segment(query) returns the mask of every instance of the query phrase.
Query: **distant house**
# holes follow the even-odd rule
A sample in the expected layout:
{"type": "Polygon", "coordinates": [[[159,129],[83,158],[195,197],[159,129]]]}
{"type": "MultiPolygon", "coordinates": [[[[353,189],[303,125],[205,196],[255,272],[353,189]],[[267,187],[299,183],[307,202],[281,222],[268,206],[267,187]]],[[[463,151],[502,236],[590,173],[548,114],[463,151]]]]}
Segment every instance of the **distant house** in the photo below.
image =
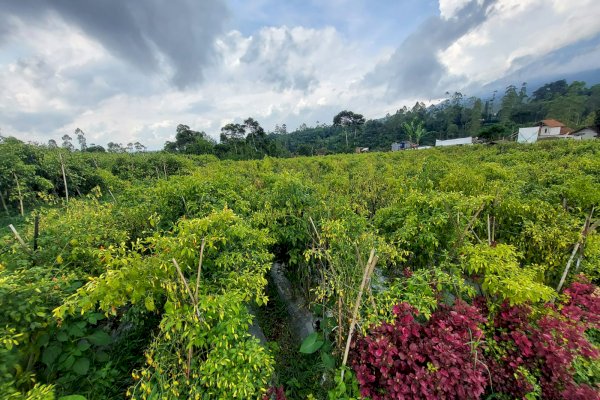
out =
{"type": "Polygon", "coordinates": [[[475,141],[473,137],[463,137],[465,138],[460,138],[444,140],[437,140],[436,138],[435,146],[438,147],[450,146],[459,145],[470,145],[474,143],[475,141]]]}
{"type": "Polygon", "coordinates": [[[555,138],[561,135],[569,135],[573,130],[562,123],[554,119],[545,119],[540,122],[540,126],[539,139],[541,140],[547,138],[555,138]]]}
{"type": "Polygon", "coordinates": [[[558,139],[570,139],[573,137],[569,134],[574,131],[561,122],[554,119],[546,119],[539,122],[538,126],[519,128],[517,142],[522,143],[534,143],[539,140],[558,139]]]}
{"type": "Polygon", "coordinates": [[[396,142],[392,143],[391,148],[392,146],[392,151],[397,151],[409,149],[418,147],[419,146],[409,141],[403,141],[401,142],[396,142]]]}
{"type": "Polygon", "coordinates": [[[574,140],[588,140],[600,138],[600,130],[596,127],[585,127],[571,133],[571,137],[572,136],[574,140]]]}
{"type": "Polygon", "coordinates": [[[367,147],[356,147],[355,149],[355,153],[364,153],[369,152],[369,148],[367,147]]]}

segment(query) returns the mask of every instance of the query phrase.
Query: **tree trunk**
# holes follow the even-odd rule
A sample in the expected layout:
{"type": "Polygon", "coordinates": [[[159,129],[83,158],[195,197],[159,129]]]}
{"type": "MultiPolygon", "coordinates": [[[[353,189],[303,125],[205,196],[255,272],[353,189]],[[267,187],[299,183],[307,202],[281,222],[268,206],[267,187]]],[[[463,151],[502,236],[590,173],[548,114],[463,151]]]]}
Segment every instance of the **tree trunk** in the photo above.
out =
{"type": "Polygon", "coordinates": [[[349,147],[348,138],[347,130],[348,129],[344,128],[345,138],[346,144],[346,148],[348,148],[349,147]]]}

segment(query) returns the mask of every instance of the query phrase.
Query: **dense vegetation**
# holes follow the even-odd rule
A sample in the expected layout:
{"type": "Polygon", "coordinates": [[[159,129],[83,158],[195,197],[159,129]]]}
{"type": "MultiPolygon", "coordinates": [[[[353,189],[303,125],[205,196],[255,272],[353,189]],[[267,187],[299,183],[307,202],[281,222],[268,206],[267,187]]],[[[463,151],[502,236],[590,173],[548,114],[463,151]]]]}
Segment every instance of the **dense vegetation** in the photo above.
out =
{"type": "MultiPolygon", "coordinates": [[[[424,103],[417,103],[411,108],[404,107],[379,119],[367,120],[360,114],[345,110],[335,115],[330,123],[316,121],[313,127],[304,123],[294,131],[288,132],[286,124],[278,125],[269,133],[254,118],[247,118],[241,123],[228,123],[220,129],[218,142],[205,132],[195,130],[187,125],[181,124],[176,127],[175,140],[166,142],[164,148],[165,152],[190,155],[210,154],[222,159],[242,160],[260,159],[265,156],[278,157],[287,157],[295,155],[320,155],[354,152],[356,147],[366,147],[372,150],[389,151],[393,142],[407,141],[422,145],[433,145],[436,139],[449,139],[468,136],[477,137],[486,141],[504,139],[515,140],[514,133],[522,126],[532,126],[547,118],[557,119],[573,129],[591,126],[600,128],[600,83],[589,87],[584,82],[576,81],[568,84],[564,79],[541,86],[530,93],[525,83],[519,88],[511,84],[500,97],[495,91],[490,98],[467,97],[461,93],[447,94],[448,98],[427,107],[424,103]]],[[[146,151],[146,147],[140,142],[123,144],[111,142],[105,147],[94,144],[87,145],[85,133],[79,128],[73,133],[79,145],[74,145],[71,135],[63,135],[60,148],[73,151],[77,148],[85,152],[133,153],[146,151]]],[[[58,148],[56,140],[50,140],[47,147],[58,148]]]]}
{"type": "MultiPolygon", "coordinates": [[[[597,399],[600,388],[600,293],[600,239],[597,209],[600,204],[600,142],[547,142],[534,145],[501,144],[387,153],[241,161],[220,160],[213,155],[181,155],[165,153],[112,154],[41,147],[7,138],[0,145],[0,189],[3,211],[0,241],[0,397],[11,399],[99,399],[119,397],[185,399],[253,398],[328,399],[386,398],[597,399]],[[300,344],[291,340],[277,295],[266,278],[272,260],[282,261],[297,293],[310,301],[312,312],[321,318],[316,331],[300,344]],[[270,342],[262,344],[247,331],[256,317],[270,342]],[[347,338],[352,331],[347,366],[343,366],[347,338]]],[[[256,130],[257,149],[263,135],[256,130]]]]}

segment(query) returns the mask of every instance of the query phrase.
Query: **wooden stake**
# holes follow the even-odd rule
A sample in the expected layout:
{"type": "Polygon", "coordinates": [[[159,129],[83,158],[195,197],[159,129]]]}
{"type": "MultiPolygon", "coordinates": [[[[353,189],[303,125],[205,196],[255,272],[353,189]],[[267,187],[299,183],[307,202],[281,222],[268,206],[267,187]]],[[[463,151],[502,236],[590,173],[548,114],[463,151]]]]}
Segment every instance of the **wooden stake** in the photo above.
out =
{"type": "Polygon", "coordinates": [[[195,311],[196,311],[197,316],[200,320],[200,313],[198,307],[197,308],[197,303],[191,291],[187,281],[184,276],[176,260],[173,258],[172,260],[175,266],[180,278],[182,281],[190,298],[195,311]]]}
{"type": "Polygon", "coordinates": [[[19,181],[17,176],[15,172],[13,170],[13,173],[16,183],[19,199],[20,205],[20,212],[21,216],[24,216],[24,210],[22,193],[20,187],[19,181]]]}
{"type": "Polygon", "coordinates": [[[559,293],[564,283],[570,269],[572,261],[580,246],[580,242],[577,242],[574,248],[565,268],[563,274],[559,283],[556,290],[559,293]]]}
{"type": "Polygon", "coordinates": [[[63,155],[59,153],[59,157],[61,165],[61,167],[63,178],[65,189],[66,200],[67,204],[69,202],[69,198],[67,182],[64,164],[62,156],[63,155]]]}
{"type": "Polygon", "coordinates": [[[116,204],[116,202],[117,202],[115,197],[110,188],[108,188],[108,191],[111,196],[116,204]]]}
{"type": "Polygon", "coordinates": [[[593,216],[594,210],[593,206],[589,215],[586,219],[581,233],[581,237],[576,244],[566,265],[558,285],[556,290],[559,294],[565,281],[569,271],[574,258],[577,252],[589,233],[595,230],[598,225],[600,221],[595,221],[597,222],[591,225],[591,220],[593,216]]]}
{"type": "Polygon", "coordinates": [[[15,228],[12,224],[9,224],[9,227],[13,233],[15,237],[19,242],[24,249],[25,250],[30,254],[31,254],[31,252],[27,245],[21,237],[15,228]]]}
{"type": "MultiPolygon", "coordinates": [[[[353,333],[355,328],[357,316],[359,311],[362,296],[365,286],[369,280],[372,273],[377,262],[378,258],[375,254],[375,250],[372,248],[365,270],[359,291],[354,308],[351,322],[343,358],[342,364],[342,368],[346,366],[349,351],[351,343],[353,333]]],[[[342,381],[344,377],[344,369],[342,369],[341,375],[342,381]]]]}

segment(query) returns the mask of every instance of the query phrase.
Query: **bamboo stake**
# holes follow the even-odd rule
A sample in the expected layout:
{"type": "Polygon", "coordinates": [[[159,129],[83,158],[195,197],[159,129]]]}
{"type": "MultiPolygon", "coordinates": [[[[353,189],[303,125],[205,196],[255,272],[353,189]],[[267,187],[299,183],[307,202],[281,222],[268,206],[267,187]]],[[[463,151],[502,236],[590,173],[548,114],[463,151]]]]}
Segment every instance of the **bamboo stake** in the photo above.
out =
{"type": "Polygon", "coordinates": [[[31,254],[31,250],[29,249],[27,245],[21,237],[18,232],[12,224],[8,224],[10,229],[13,233],[15,237],[19,242],[24,249],[25,250],[29,253],[31,254]]]}
{"type": "Polygon", "coordinates": [[[577,242],[574,248],[565,268],[563,274],[559,283],[556,290],[559,293],[565,281],[567,275],[571,266],[572,261],[580,246],[580,242],[577,242]]]}
{"type": "Polygon", "coordinates": [[[197,306],[197,303],[183,274],[176,260],[173,258],[172,260],[175,266],[180,278],[182,281],[190,298],[195,311],[196,311],[197,316],[200,320],[200,314],[199,310],[197,306]]]}
{"type": "MultiPolygon", "coordinates": [[[[375,250],[372,248],[365,270],[359,291],[354,308],[351,322],[348,336],[342,362],[342,368],[346,365],[351,343],[353,333],[355,328],[357,316],[359,311],[361,299],[365,286],[369,280],[375,266],[379,257],[375,255],[375,250]]],[[[344,375],[344,369],[342,369],[341,376],[343,381],[344,375]]]]}
{"type": "Polygon", "coordinates": [[[111,196],[116,204],[117,201],[113,193],[109,187],[108,190],[108,191],[111,196]]]}
{"type": "Polygon", "coordinates": [[[20,212],[21,216],[24,216],[24,210],[22,193],[20,187],[19,181],[17,176],[15,172],[13,170],[13,173],[16,183],[19,199],[20,205],[20,212]]]}
{"type": "Polygon", "coordinates": [[[582,243],[586,238],[587,234],[595,229],[598,225],[598,221],[591,226],[591,219],[593,216],[594,210],[593,206],[589,215],[586,219],[581,233],[582,236],[576,244],[566,265],[558,285],[556,291],[560,292],[565,281],[569,271],[574,258],[582,243]]]}
{"type": "Polygon", "coordinates": [[[471,230],[479,215],[484,208],[485,207],[485,203],[483,203],[475,213],[476,214],[473,214],[458,240],[457,239],[455,247],[459,247],[462,243],[469,230],[471,230]]]}
{"type": "Polygon", "coordinates": [[[63,155],[59,153],[59,157],[61,165],[61,170],[62,172],[65,189],[66,200],[67,204],[69,202],[69,198],[67,182],[64,164],[62,156],[63,155]]]}

